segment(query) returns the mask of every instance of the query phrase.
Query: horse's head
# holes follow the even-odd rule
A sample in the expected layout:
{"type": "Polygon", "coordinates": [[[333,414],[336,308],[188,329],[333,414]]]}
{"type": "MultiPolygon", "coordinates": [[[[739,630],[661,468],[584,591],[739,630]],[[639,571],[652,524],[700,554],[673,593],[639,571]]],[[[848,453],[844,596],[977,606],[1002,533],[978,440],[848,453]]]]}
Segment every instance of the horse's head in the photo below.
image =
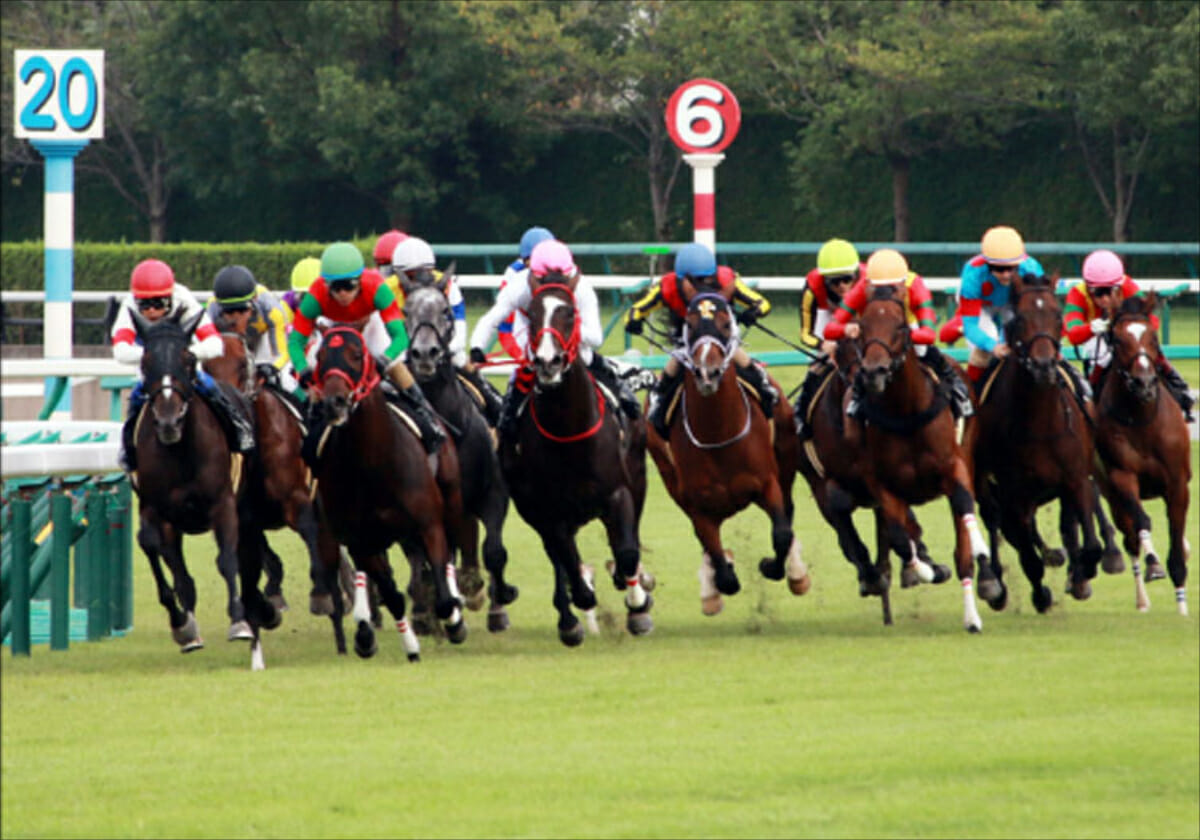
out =
{"type": "Polygon", "coordinates": [[[184,422],[193,390],[196,360],[190,349],[192,337],[203,315],[200,311],[186,321],[182,321],[184,309],[180,307],[170,315],[151,323],[136,312],[132,313],[136,333],[144,348],[141,370],[147,393],[148,408],[153,419],[158,440],[165,445],[174,445],[182,439],[184,422]]]}
{"type": "Polygon", "coordinates": [[[437,373],[440,365],[449,362],[451,354],[450,345],[454,336],[454,316],[445,294],[438,285],[415,287],[410,292],[406,286],[404,310],[405,322],[409,338],[409,346],[407,352],[408,365],[417,379],[423,381],[431,380],[437,373]]]}
{"type": "Polygon", "coordinates": [[[435,271],[432,267],[424,266],[411,271],[400,272],[399,276],[401,287],[406,297],[417,289],[428,287],[435,288],[445,294],[456,275],[456,262],[452,262],[440,276],[435,271]]]}
{"type": "Polygon", "coordinates": [[[902,285],[879,285],[872,287],[871,296],[859,318],[859,335],[857,339],[861,361],[858,374],[864,387],[872,394],[881,395],[904,364],[912,348],[911,336],[901,295],[906,293],[902,285]]]}
{"type": "Polygon", "coordinates": [[[1049,387],[1058,383],[1057,366],[1060,356],[1062,309],[1054,290],[1057,282],[1057,274],[1050,276],[1015,276],[1012,282],[1012,317],[1005,327],[1006,340],[1021,366],[1028,371],[1037,387],[1049,387]]]}
{"type": "Polygon", "coordinates": [[[221,337],[224,349],[222,355],[204,362],[203,367],[215,380],[227,382],[247,394],[251,392],[254,384],[253,361],[249,353],[247,343],[243,334],[232,332],[222,332],[221,337]]]}
{"type": "Polygon", "coordinates": [[[693,372],[699,393],[707,397],[716,393],[738,347],[738,336],[729,304],[721,295],[709,292],[701,292],[690,300],[683,330],[683,338],[686,356],[681,359],[685,367],[693,372]]]}
{"type": "Polygon", "coordinates": [[[528,312],[530,328],[533,335],[531,347],[533,365],[539,386],[550,387],[560,385],[567,370],[577,357],[580,339],[580,325],[573,292],[562,274],[552,273],[541,279],[535,286],[531,283],[532,297],[528,312]]]}
{"type": "Polygon", "coordinates": [[[1152,325],[1151,316],[1158,302],[1157,296],[1153,291],[1123,300],[1111,324],[1109,332],[1113,356],[1112,367],[1118,373],[1126,389],[1139,401],[1148,402],[1154,399],[1158,391],[1156,362],[1161,352],[1156,331],[1152,325]]]}
{"type": "Polygon", "coordinates": [[[350,327],[339,326],[326,331],[318,351],[315,378],[318,383],[320,397],[328,412],[330,425],[337,426],[345,423],[353,410],[378,382],[380,378],[361,333],[350,327]]]}

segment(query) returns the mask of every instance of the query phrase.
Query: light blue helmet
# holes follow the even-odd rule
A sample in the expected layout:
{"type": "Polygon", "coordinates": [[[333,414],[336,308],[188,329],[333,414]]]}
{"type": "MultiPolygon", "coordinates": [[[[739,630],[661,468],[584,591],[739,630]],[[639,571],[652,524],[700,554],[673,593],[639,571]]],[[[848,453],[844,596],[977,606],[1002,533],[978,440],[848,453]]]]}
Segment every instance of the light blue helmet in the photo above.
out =
{"type": "Polygon", "coordinates": [[[528,259],[531,255],[534,248],[541,242],[555,238],[551,231],[544,227],[538,226],[534,226],[525,231],[520,240],[519,247],[519,256],[523,259],[528,259]]]}
{"type": "Polygon", "coordinates": [[[675,260],[675,272],[677,277],[708,277],[717,273],[717,263],[713,253],[705,244],[693,242],[685,245],[678,250],[675,260]]]}

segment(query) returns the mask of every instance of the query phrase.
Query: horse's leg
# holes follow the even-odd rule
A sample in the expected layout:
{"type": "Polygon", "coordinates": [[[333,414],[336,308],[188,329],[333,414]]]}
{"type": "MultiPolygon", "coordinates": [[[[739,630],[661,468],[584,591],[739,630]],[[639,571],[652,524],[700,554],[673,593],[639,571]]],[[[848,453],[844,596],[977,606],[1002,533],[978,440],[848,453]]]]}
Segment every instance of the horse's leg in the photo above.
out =
{"type": "MultiPolygon", "coordinates": [[[[181,646],[181,651],[186,653],[203,647],[203,641],[199,636],[194,615],[182,609],[173,587],[167,582],[160,557],[168,553],[166,529],[157,516],[149,507],[142,507],[138,542],[149,561],[152,573],[156,583],[159,601],[168,613],[173,639],[181,646]]],[[[176,575],[172,565],[172,576],[176,575]]]]}
{"type": "Polygon", "coordinates": [[[1168,487],[1165,496],[1167,509],[1170,544],[1168,558],[1168,570],[1175,588],[1175,598],[1179,614],[1186,617],[1188,613],[1186,593],[1187,567],[1189,548],[1185,534],[1187,511],[1190,493],[1187,481],[1181,471],[1175,473],[1173,485],[1168,487]]]}
{"type": "Polygon", "coordinates": [[[1001,510],[995,498],[984,481],[978,485],[976,495],[980,516],[988,533],[988,560],[978,565],[977,590],[979,597],[986,601],[992,610],[1001,611],[1006,607],[1008,594],[1007,587],[1003,580],[1003,568],[999,560],[999,553],[1001,510]]]}
{"type": "Polygon", "coordinates": [[[930,554],[927,546],[923,541],[923,530],[915,516],[915,512],[910,507],[908,523],[906,527],[910,538],[916,547],[918,557],[934,570],[934,584],[940,584],[950,579],[953,574],[948,565],[935,563],[930,554]]]}
{"type": "Polygon", "coordinates": [[[218,547],[217,567],[227,587],[227,612],[231,621],[227,637],[229,641],[253,640],[254,633],[245,616],[245,610],[238,591],[238,550],[239,530],[236,506],[232,494],[226,494],[215,503],[210,514],[214,537],[218,547]]]}
{"type": "Polygon", "coordinates": [[[1105,493],[1108,499],[1114,523],[1123,536],[1123,545],[1132,562],[1132,571],[1135,583],[1135,606],[1140,611],[1147,611],[1151,606],[1144,583],[1157,578],[1151,576],[1150,563],[1158,564],[1150,534],[1151,522],[1141,504],[1138,476],[1131,471],[1110,469],[1103,480],[1105,493]],[[1145,551],[1147,565],[1145,578],[1143,578],[1141,563],[1145,551]]]}
{"type": "Polygon", "coordinates": [[[265,663],[261,638],[261,630],[277,627],[281,621],[281,614],[272,602],[266,598],[259,588],[259,580],[266,565],[269,548],[261,529],[243,518],[239,520],[238,572],[244,612],[252,630],[251,651],[251,671],[265,670],[265,663]]]}
{"type": "Polygon", "coordinates": [[[405,598],[396,585],[392,568],[385,553],[361,554],[351,552],[354,562],[359,571],[356,577],[354,616],[357,626],[355,637],[355,651],[360,657],[367,658],[373,656],[377,649],[367,594],[367,577],[377,586],[382,602],[394,616],[396,629],[400,634],[408,660],[414,662],[419,660],[420,644],[406,618],[405,598]]]}
{"type": "Polygon", "coordinates": [[[286,610],[288,605],[282,591],[282,584],[284,576],[284,568],[280,557],[274,552],[266,538],[265,532],[260,529],[259,533],[261,544],[263,566],[266,572],[267,581],[263,593],[271,602],[278,611],[286,610]]]}
{"type": "Polygon", "coordinates": [[[837,534],[839,545],[845,557],[856,569],[861,598],[872,595],[883,596],[889,587],[889,579],[880,577],[879,569],[871,563],[868,549],[859,536],[853,522],[854,501],[850,494],[832,479],[816,485],[814,493],[820,512],[837,534]]]}
{"type": "Polygon", "coordinates": [[[477,611],[481,609],[486,599],[485,584],[481,573],[479,559],[479,519],[469,514],[462,528],[462,543],[459,547],[459,558],[457,580],[461,594],[464,596],[465,606],[473,611],[477,611]]]}
{"type": "Polygon", "coordinates": [[[770,580],[780,580],[786,575],[790,591],[795,595],[804,595],[812,585],[806,564],[801,557],[799,542],[794,534],[790,509],[779,482],[773,480],[768,482],[764,493],[756,502],[770,517],[772,525],[772,536],[773,558],[763,558],[759,565],[760,572],[770,580]]]}
{"type": "Polygon", "coordinates": [[[1100,559],[1103,553],[1103,546],[1099,538],[1096,528],[1093,487],[1089,470],[1076,477],[1068,492],[1063,494],[1063,501],[1070,500],[1069,505],[1082,530],[1083,540],[1082,548],[1078,553],[1078,561],[1072,563],[1070,570],[1071,595],[1078,600],[1085,600],[1091,597],[1092,591],[1090,580],[1096,576],[1100,559]]]}
{"type": "Polygon", "coordinates": [[[439,517],[428,520],[421,530],[421,544],[433,575],[435,613],[443,623],[447,638],[454,644],[459,644],[466,640],[467,628],[462,612],[463,600],[457,586],[457,572],[452,559],[443,520],[439,517]]]}
{"type": "Polygon", "coordinates": [[[488,631],[501,632],[509,627],[509,619],[505,607],[517,599],[519,592],[517,587],[506,582],[504,576],[508,559],[502,535],[508,507],[508,493],[498,481],[483,502],[481,517],[485,527],[483,550],[484,563],[490,577],[488,591],[490,602],[488,617],[488,631]]]}
{"type": "MultiPolygon", "coordinates": [[[[982,631],[982,621],[978,611],[975,597],[973,576],[977,567],[982,571],[991,561],[990,546],[984,538],[975,515],[975,499],[970,489],[974,484],[965,458],[954,458],[953,466],[944,477],[942,489],[948,499],[956,529],[956,543],[955,547],[956,569],[963,595],[963,624],[968,632],[977,633],[982,631]]],[[[990,580],[987,592],[991,594],[990,580]]]]}
{"type": "MultiPolygon", "coordinates": [[[[325,614],[330,615],[337,653],[343,655],[347,653],[343,624],[345,603],[339,588],[343,559],[342,550],[325,523],[319,523],[315,531],[315,558],[310,559],[310,572],[314,586],[313,593],[310,597],[310,611],[316,614],[325,614]],[[328,601],[329,612],[325,613],[318,611],[324,606],[325,600],[319,595],[323,591],[328,601]]],[[[354,592],[354,576],[352,571],[350,591],[354,592]]]]}
{"type": "Polygon", "coordinates": [[[1018,506],[1017,502],[1022,500],[1012,500],[1002,511],[1002,529],[1005,537],[1013,547],[1017,550],[1022,568],[1032,588],[1031,601],[1039,613],[1044,613],[1054,604],[1051,590],[1044,583],[1044,565],[1033,539],[1033,521],[1037,509],[1029,502],[1025,502],[1018,506]]]}
{"type": "Polygon", "coordinates": [[[707,615],[715,615],[723,609],[722,595],[735,595],[741,588],[734,569],[732,560],[727,554],[720,540],[720,522],[706,515],[689,511],[695,533],[701,544],[704,554],[700,571],[702,612],[707,615]]]}
{"type": "Polygon", "coordinates": [[[594,592],[582,574],[580,560],[574,541],[574,536],[566,524],[555,523],[540,533],[545,550],[554,570],[555,580],[553,603],[559,614],[558,629],[560,640],[569,647],[580,645],[584,637],[584,629],[571,609],[572,604],[583,610],[593,609],[596,604],[594,592]]]}
{"type": "Polygon", "coordinates": [[[876,558],[874,567],[880,582],[880,593],[883,622],[885,626],[891,626],[893,622],[889,593],[891,578],[891,570],[889,557],[890,551],[890,541],[881,508],[877,506],[873,510],[876,534],[876,558]]]}
{"type": "Polygon", "coordinates": [[[1093,479],[1093,502],[1104,550],[1101,560],[1101,567],[1106,574],[1119,574],[1124,572],[1125,568],[1123,553],[1116,544],[1113,522],[1109,518],[1105,511],[1105,507],[1101,498],[1098,482],[1093,479]]]}
{"type": "MultiPolygon", "coordinates": [[[[401,538],[400,543],[409,567],[409,582],[405,590],[411,606],[408,611],[413,631],[419,636],[438,635],[441,629],[435,618],[433,606],[434,598],[433,572],[427,560],[426,553],[420,539],[415,536],[401,538]]],[[[375,619],[374,614],[376,607],[372,605],[372,619],[376,627],[381,626],[381,622],[375,619]]],[[[377,597],[378,588],[373,581],[369,584],[377,597]]]]}
{"type": "Polygon", "coordinates": [[[632,635],[645,635],[653,630],[653,621],[649,613],[653,605],[653,599],[643,588],[639,574],[640,562],[640,549],[634,525],[636,513],[635,500],[629,487],[621,486],[609,496],[607,509],[601,516],[615,561],[616,573],[625,583],[625,603],[627,610],[627,628],[632,635]]]}

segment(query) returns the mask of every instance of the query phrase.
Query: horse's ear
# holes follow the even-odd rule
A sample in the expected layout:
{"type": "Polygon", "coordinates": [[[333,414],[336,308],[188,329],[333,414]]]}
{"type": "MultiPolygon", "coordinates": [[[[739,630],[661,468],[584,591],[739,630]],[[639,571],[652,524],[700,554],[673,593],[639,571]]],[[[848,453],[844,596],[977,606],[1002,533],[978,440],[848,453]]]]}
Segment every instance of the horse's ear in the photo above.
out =
{"type": "Polygon", "coordinates": [[[456,279],[456,260],[450,263],[448,267],[444,270],[440,279],[435,282],[435,287],[444,294],[446,294],[451,281],[456,279]]]}
{"type": "Polygon", "coordinates": [[[416,282],[408,277],[407,274],[401,273],[399,276],[401,289],[406,297],[412,293],[418,286],[416,282]]]}
{"type": "MultiPolygon", "coordinates": [[[[189,338],[193,335],[205,313],[204,310],[201,310],[194,315],[182,324],[182,329],[189,338]]],[[[184,308],[180,307],[176,314],[172,316],[177,322],[182,314],[184,308]]]]}
{"type": "Polygon", "coordinates": [[[143,338],[145,334],[150,328],[150,322],[134,308],[130,312],[134,325],[136,334],[139,338],[143,338]]]}
{"type": "Polygon", "coordinates": [[[1157,292],[1151,290],[1141,293],[1144,300],[1145,313],[1150,314],[1156,310],[1160,301],[1157,292]]]}

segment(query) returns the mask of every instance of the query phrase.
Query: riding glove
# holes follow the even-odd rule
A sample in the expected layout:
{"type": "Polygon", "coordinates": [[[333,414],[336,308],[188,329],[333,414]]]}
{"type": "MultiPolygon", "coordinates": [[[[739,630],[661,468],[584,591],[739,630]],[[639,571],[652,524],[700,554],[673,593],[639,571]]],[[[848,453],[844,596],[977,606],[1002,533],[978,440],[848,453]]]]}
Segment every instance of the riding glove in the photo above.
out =
{"type": "Polygon", "coordinates": [[[745,309],[737,315],[737,321],[741,324],[748,327],[754,324],[757,320],[759,316],[758,310],[754,309],[745,309]]]}
{"type": "Polygon", "coordinates": [[[477,365],[481,365],[486,364],[487,360],[486,355],[482,349],[477,347],[471,347],[469,353],[469,358],[471,362],[477,365]]]}
{"type": "Polygon", "coordinates": [[[1100,335],[1108,331],[1108,320],[1101,318],[1096,318],[1091,321],[1090,326],[1093,335],[1100,335]]]}
{"type": "Polygon", "coordinates": [[[633,335],[638,335],[642,334],[645,325],[641,319],[635,319],[629,321],[625,326],[626,333],[633,335]]]}

